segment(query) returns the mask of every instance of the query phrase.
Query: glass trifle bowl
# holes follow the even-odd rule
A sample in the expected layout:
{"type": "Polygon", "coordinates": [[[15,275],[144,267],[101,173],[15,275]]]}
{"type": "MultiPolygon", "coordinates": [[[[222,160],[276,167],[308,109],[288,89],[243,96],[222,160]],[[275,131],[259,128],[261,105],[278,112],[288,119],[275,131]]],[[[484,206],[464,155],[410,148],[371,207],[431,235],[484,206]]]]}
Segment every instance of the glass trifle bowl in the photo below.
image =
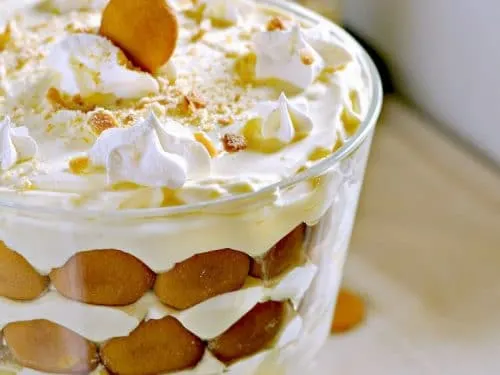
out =
{"type": "Polygon", "coordinates": [[[221,0],[164,2],[150,0],[140,6],[153,8],[126,24],[143,42],[138,53],[103,26],[107,11],[121,1],[46,1],[41,4],[30,3],[8,22],[0,42],[0,374],[115,374],[252,375],[305,374],[329,332],[374,127],[381,109],[382,91],[378,73],[365,51],[339,27],[305,8],[279,0],[235,2],[221,0]],[[140,35],[141,18],[165,13],[167,24],[176,15],[176,48],[173,57],[160,57],[159,69],[149,69],[155,60],[146,58],[148,38],[156,40],[155,30],[140,35]]]}

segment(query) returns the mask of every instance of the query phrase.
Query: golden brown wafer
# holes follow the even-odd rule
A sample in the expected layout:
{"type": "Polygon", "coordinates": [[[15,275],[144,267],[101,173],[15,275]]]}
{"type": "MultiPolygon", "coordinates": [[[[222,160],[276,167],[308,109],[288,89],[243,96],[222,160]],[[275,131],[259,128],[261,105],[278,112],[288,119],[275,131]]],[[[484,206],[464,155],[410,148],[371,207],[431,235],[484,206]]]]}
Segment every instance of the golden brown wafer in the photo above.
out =
{"type": "Polygon", "coordinates": [[[176,264],[174,268],[165,273],[158,275],[155,285],[155,293],[163,303],[172,307],[179,309],[183,309],[191,307],[209,298],[228,292],[236,290],[242,287],[248,274],[250,265],[250,259],[246,254],[233,250],[227,249],[198,254],[180,263],[176,264]]]}
{"type": "Polygon", "coordinates": [[[70,374],[88,373],[96,368],[99,360],[96,345],[71,330],[46,320],[34,320],[11,323],[4,328],[4,337],[13,356],[22,366],[49,373],[70,374]]]}
{"type": "Polygon", "coordinates": [[[173,371],[178,371],[196,366],[203,356],[205,348],[203,342],[184,328],[175,318],[169,316],[159,320],[151,320],[144,322],[127,337],[115,338],[110,340],[101,347],[101,357],[104,364],[111,373],[119,375],[153,375],[173,371]]]}
{"type": "Polygon", "coordinates": [[[50,274],[51,280],[59,293],[69,298],[90,304],[114,306],[121,306],[133,303],[143,296],[147,290],[151,289],[154,284],[155,274],[139,260],[131,255],[118,250],[92,250],[78,253],[68,260],[63,267],[53,270],[50,274]]]}
{"type": "Polygon", "coordinates": [[[365,308],[364,303],[361,297],[345,289],[341,289],[339,293],[332,327],[332,333],[341,333],[351,329],[361,323],[365,315],[365,308]]]}
{"type": "Polygon", "coordinates": [[[26,259],[16,252],[8,248],[4,243],[0,241],[0,296],[6,297],[11,299],[20,300],[31,300],[36,298],[45,291],[48,285],[49,281],[48,277],[40,275],[26,260],[26,259]]]}
{"type": "Polygon", "coordinates": [[[261,258],[253,259],[250,275],[265,280],[269,280],[282,274],[286,271],[294,267],[302,264],[305,260],[305,255],[303,249],[303,245],[305,234],[306,226],[305,224],[301,224],[275,245],[261,258]]]}
{"type": "Polygon", "coordinates": [[[287,310],[286,303],[270,301],[257,305],[242,318],[221,335],[213,340],[209,341],[208,346],[211,352],[220,360],[227,363],[255,353],[265,348],[268,344],[272,342],[281,329],[287,310]]]}
{"type": "Polygon", "coordinates": [[[111,0],[103,12],[100,34],[108,38],[123,50],[134,63],[146,70],[153,73],[168,62],[176,47],[179,26],[175,12],[168,4],[166,0],[123,0],[111,0]]]}

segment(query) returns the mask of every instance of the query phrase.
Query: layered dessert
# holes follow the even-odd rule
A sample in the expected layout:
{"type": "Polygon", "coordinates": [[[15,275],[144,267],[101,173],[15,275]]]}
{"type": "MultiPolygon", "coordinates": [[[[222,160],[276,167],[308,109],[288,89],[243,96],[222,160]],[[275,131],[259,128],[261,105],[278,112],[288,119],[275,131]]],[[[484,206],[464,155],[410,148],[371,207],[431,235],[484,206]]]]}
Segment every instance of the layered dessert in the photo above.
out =
{"type": "Polygon", "coordinates": [[[153,0],[69,1],[32,2],[4,21],[0,41],[0,374],[115,374],[252,375],[279,374],[304,346],[314,346],[327,334],[357,199],[368,145],[359,149],[352,158],[319,171],[317,167],[355,138],[372,102],[373,84],[358,46],[335,34],[327,21],[314,23],[275,4],[235,0],[153,0]]]}

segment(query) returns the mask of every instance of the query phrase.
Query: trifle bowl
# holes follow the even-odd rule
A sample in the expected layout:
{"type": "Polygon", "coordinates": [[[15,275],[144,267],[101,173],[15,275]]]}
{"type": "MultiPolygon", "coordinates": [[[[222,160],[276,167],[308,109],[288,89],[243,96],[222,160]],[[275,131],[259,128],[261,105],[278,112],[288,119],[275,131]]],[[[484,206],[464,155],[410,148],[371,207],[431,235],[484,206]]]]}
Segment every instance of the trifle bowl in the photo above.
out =
{"type": "Polygon", "coordinates": [[[279,0],[239,1],[216,0],[167,2],[163,0],[61,1],[29,2],[7,21],[0,42],[0,374],[124,374],[269,375],[307,374],[316,354],[328,335],[374,128],[382,101],[380,80],[372,61],[358,44],[340,28],[312,12],[279,0]]]}

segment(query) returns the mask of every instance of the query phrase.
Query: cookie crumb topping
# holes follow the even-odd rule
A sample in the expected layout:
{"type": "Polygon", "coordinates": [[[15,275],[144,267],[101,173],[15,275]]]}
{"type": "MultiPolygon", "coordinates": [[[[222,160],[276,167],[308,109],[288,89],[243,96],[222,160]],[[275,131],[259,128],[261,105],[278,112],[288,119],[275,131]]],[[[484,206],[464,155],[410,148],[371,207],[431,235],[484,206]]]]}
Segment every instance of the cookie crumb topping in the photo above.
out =
{"type": "Polygon", "coordinates": [[[246,139],[244,136],[236,134],[227,133],[222,137],[222,141],[224,146],[224,149],[228,152],[232,153],[244,150],[247,148],[247,144],[246,139]]]}

